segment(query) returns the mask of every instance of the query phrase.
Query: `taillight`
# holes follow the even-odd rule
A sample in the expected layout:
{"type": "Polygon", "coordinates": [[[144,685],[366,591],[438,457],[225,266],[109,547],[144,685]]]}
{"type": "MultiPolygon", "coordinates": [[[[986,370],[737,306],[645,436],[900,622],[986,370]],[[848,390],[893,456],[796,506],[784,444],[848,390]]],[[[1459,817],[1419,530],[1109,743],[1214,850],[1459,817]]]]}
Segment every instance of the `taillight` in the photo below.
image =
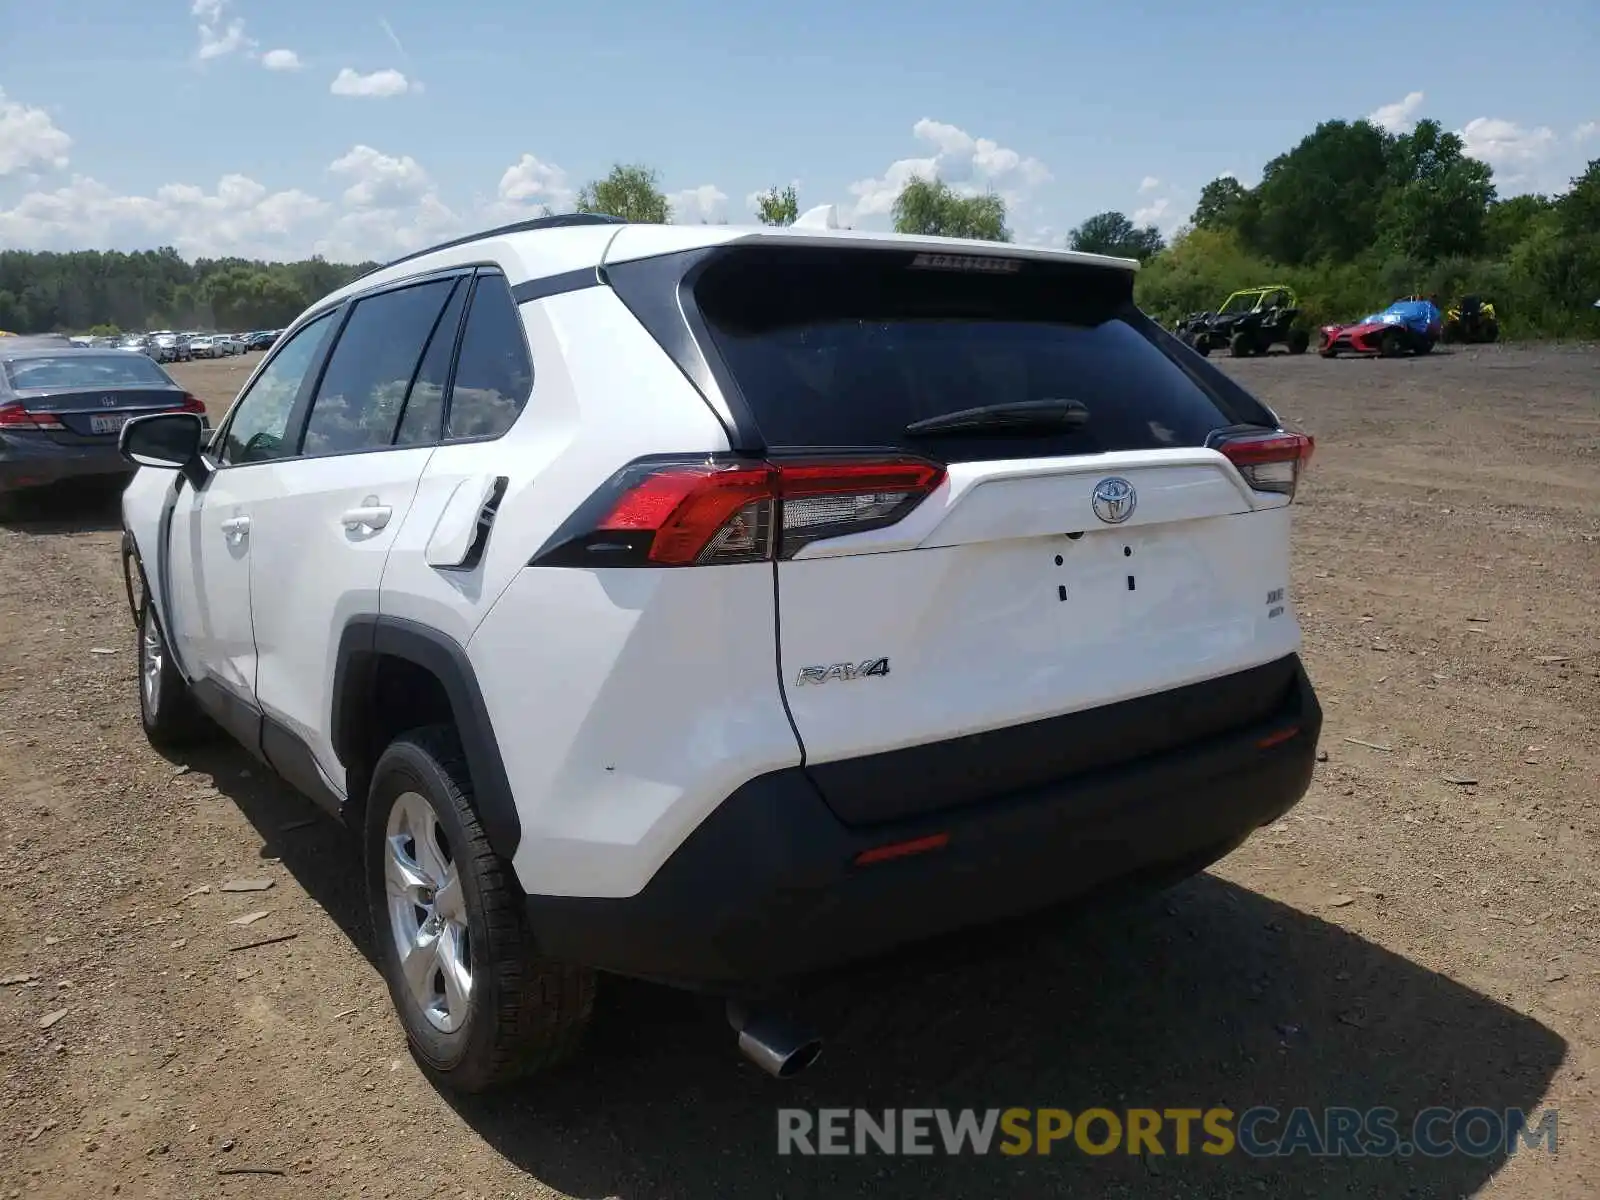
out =
{"type": "Polygon", "coordinates": [[[13,401],[0,404],[0,427],[19,429],[36,429],[37,426],[31,414],[25,411],[20,402],[13,401]]]}
{"type": "Polygon", "coordinates": [[[1315,443],[1308,434],[1274,431],[1265,433],[1231,436],[1215,447],[1233,463],[1248,484],[1257,491],[1294,495],[1300,477],[1310,460],[1315,443]]]}
{"type": "Polygon", "coordinates": [[[640,461],[627,467],[574,514],[533,559],[535,565],[600,566],[681,566],[741,563],[787,558],[812,541],[872,530],[898,522],[940,484],[944,468],[915,458],[895,458],[775,461],[697,459],[640,461]]]}
{"type": "Polygon", "coordinates": [[[50,413],[31,412],[25,409],[20,401],[13,401],[0,404],[0,427],[27,430],[61,430],[63,426],[55,415],[50,413]]]}
{"type": "Polygon", "coordinates": [[[203,415],[206,411],[206,406],[200,399],[191,394],[185,394],[182,402],[177,411],[199,414],[203,415]]]}

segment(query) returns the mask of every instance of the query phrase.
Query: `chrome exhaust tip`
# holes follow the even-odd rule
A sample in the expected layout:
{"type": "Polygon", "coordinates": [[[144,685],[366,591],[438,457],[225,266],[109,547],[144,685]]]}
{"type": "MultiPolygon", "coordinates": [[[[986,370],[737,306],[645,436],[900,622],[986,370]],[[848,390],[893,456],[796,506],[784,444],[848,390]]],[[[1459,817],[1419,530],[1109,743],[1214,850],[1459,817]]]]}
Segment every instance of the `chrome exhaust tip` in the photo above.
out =
{"type": "Polygon", "coordinates": [[[822,1051],[822,1040],[814,1030],[771,1013],[753,1012],[740,1003],[729,1001],[727,1008],[728,1022],[738,1035],[737,1042],[740,1052],[764,1072],[777,1079],[790,1079],[813,1064],[822,1051]]]}

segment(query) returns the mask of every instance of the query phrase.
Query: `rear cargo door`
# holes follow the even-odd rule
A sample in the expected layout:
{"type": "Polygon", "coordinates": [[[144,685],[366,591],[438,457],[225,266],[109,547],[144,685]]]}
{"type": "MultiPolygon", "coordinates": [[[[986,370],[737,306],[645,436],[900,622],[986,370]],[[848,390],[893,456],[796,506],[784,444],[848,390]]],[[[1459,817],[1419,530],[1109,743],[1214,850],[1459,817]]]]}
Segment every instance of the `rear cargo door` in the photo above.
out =
{"type": "Polygon", "coordinates": [[[897,520],[851,532],[850,513],[887,512],[884,492],[829,496],[824,504],[786,500],[776,574],[781,682],[812,776],[840,818],[863,825],[975,802],[1179,745],[1268,715],[1288,687],[1286,659],[1299,642],[1287,597],[1289,491],[1257,491],[1211,443],[1220,429],[1273,426],[1272,414],[1176,347],[1131,304],[1131,273],[1118,267],[863,250],[781,247],[731,249],[701,272],[694,294],[714,345],[759,426],[771,461],[910,459],[942,467],[925,496],[897,520]],[[1233,681],[1137,706],[1139,729],[1109,725],[1084,745],[1051,741],[1049,719],[1228,677],[1233,681]],[[994,734],[1037,724],[1040,736],[996,740],[994,734]],[[971,419],[925,422],[972,409],[971,419]]]}

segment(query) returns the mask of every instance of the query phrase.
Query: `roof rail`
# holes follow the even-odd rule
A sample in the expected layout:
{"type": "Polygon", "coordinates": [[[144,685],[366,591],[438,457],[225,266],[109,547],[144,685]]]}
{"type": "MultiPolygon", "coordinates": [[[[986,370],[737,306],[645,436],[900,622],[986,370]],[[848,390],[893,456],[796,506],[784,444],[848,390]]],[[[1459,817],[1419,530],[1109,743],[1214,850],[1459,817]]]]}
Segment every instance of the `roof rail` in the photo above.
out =
{"type": "Polygon", "coordinates": [[[406,254],[363,273],[360,278],[429,254],[487,238],[561,227],[627,223],[624,219],[607,214],[574,212],[529,219],[462,236],[406,254]]]}

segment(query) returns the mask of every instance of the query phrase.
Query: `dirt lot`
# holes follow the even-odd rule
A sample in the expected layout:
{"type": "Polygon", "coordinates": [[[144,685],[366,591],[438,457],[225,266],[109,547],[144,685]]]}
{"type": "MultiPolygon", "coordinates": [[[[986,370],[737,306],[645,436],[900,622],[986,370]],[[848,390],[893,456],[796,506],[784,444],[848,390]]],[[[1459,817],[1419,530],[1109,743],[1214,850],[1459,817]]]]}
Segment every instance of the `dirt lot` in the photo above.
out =
{"type": "MultiPolygon", "coordinates": [[[[0,916],[0,1196],[815,1196],[834,1195],[1585,1196],[1600,1188],[1600,859],[1600,352],[1501,348],[1407,361],[1253,360],[1227,366],[1320,441],[1298,522],[1294,580],[1310,667],[1326,708],[1325,761],[1305,802],[1205,876],[1160,899],[941,949],[813,998],[831,1044],[813,1072],[781,1086],[741,1062],[715,1006],[637,984],[609,988],[586,1056],[567,1069],[494,1101],[451,1102],[424,1083],[390,1017],[344,835],[237,752],[223,748],[175,765],[148,750],[137,726],[133,634],[119,588],[115,499],[56,498],[0,528],[0,916]],[[1140,1157],[779,1159],[774,1108],[806,1107],[1391,1106],[1407,1116],[1426,1106],[1559,1108],[1560,1153],[1355,1160],[1140,1157]],[[220,894],[217,885],[243,875],[272,879],[264,894],[220,894]],[[291,933],[294,940],[237,951],[245,943],[291,933]],[[244,928],[229,921],[261,908],[269,915],[244,928]],[[267,1166],[283,1175],[218,1173],[267,1166]]],[[[179,376],[220,411],[254,359],[178,367],[179,376]]]]}

